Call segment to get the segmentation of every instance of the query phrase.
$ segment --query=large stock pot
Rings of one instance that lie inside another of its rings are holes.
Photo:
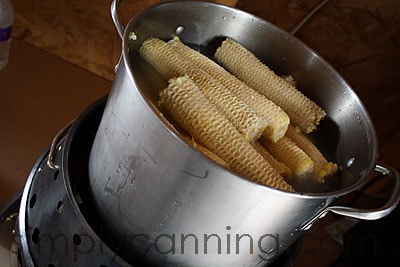
[[[125,242],[121,246],[127,255],[133,255],[152,265],[169,266],[265,266],[287,248],[316,221],[329,211],[360,219],[378,219],[390,213],[399,201],[398,173],[390,168],[377,164],[377,141],[374,128],[365,108],[351,88],[331,66],[311,49],[290,34],[257,17],[233,8],[211,3],[191,1],[175,2],[162,2],[135,15],[124,28],[117,15],[119,1],[114,1],[111,8],[114,21],[123,42],[121,59],[116,69],[116,75],[90,155],[89,170],[91,193],[104,220],[110,231]],[[183,41],[206,52],[214,50],[222,38],[229,37],[238,41],[251,50],[279,74],[292,74],[302,91],[325,109],[328,115],[312,137],[330,160],[337,162],[341,166],[338,179],[318,187],[311,185],[299,187],[299,193],[288,193],[253,183],[217,165],[180,138],[178,133],[168,124],[155,105],[158,90],[166,84],[138,58],[137,51],[143,41],[152,36],[167,40],[177,34]],[[375,210],[363,210],[332,205],[338,198],[360,188],[369,180],[374,169],[392,177],[395,183],[393,194],[384,206]]]

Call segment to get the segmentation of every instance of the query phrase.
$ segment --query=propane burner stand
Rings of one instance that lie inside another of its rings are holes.
[[[23,266],[128,266],[128,264],[119,257],[117,253],[110,249],[106,242],[113,242],[107,235],[96,215],[90,200],[87,185],[87,163],[91,146],[106,100],[102,98],[93,104],[79,116],[75,123],[61,135],[59,139],[54,143],[55,149],[49,148],[38,160],[29,176],[22,196],[18,222],[15,235],[18,245],[18,265]]]

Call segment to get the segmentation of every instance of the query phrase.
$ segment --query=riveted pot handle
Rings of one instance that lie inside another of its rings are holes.
[[[399,202],[400,198],[400,185],[399,178],[400,180],[399,172],[391,167],[382,165],[376,165],[375,170],[385,175],[389,176],[393,179],[394,183],[392,195],[386,203],[382,207],[374,209],[359,209],[343,206],[334,206],[328,207],[322,210],[316,215],[311,219],[303,224],[300,228],[302,230],[306,230],[310,229],[313,224],[317,221],[325,216],[328,212],[332,212],[341,215],[353,218],[364,220],[376,220],[384,217],[391,213],[395,209]]]
[[[388,201],[381,207],[376,209],[359,209],[341,206],[336,206],[328,207],[325,211],[330,211],[337,214],[349,217],[365,220],[374,220],[379,219],[384,217],[393,211],[396,207],[399,202],[400,198],[400,193],[399,172],[396,170],[388,166],[376,165],[375,170],[382,173],[383,175],[387,175],[393,178],[394,183],[393,190],[392,194]]]
[[[118,17],[118,8],[119,4],[124,0],[113,0],[111,4],[111,16],[115,26],[122,41],[124,35],[125,27]],[[115,67],[114,68],[114,72],[116,73],[122,60],[122,53]]]
[[[47,164],[49,168],[54,169],[59,169],[60,167],[54,164],[54,157],[56,150],[57,145],[60,140],[65,134],[67,131],[72,125],[74,121],[73,119],[72,121],[65,125],[56,135],[53,139],[51,143],[50,150],[47,159]]]
[[[125,28],[121,21],[119,20],[118,16],[118,12],[117,12],[119,4],[124,0],[113,0],[111,4],[111,13],[112,19],[117,30],[121,39],[123,39]]]

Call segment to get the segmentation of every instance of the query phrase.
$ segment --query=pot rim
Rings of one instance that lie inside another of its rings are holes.
[[[176,138],[184,145],[186,149],[190,147],[195,152],[202,154],[202,157],[217,168],[221,168],[230,173],[234,176],[249,183],[253,184],[265,191],[272,191],[275,193],[289,194],[291,196],[306,199],[316,199],[337,198],[347,194],[360,188],[367,183],[366,177],[371,174],[377,165],[378,145],[376,131],[371,118],[366,108],[352,88],[348,83],[338,72],[335,68],[314,50],[295,36],[264,19],[239,9],[221,4],[195,0],[187,1],[182,1],[170,0],[153,4],[133,15],[126,26],[123,32],[122,43],[122,58],[116,68],[123,62],[128,71],[128,76],[139,94],[141,99],[151,111],[156,119]],[[253,182],[235,173],[224,168],[210,159],[198,150],[181,138],[177,132],[167,123],[165,118],[159,115],[160,111],[148,102],[143,96],[134,76],[129,55],[130,52],[129,43],[131,37],[129,29],[141,18],[145,17],[147,13],[153,9],[169,5],[186,5],[192,4],[216,8],[223,8],[231,12],[247,16],[257,22],[267,25],[275,31],[279,32],[285,35],[289,41],[293,41],[310,53],[326,67],[332,73],[339,78],[341,83],[346,87],[351,99],[355,101],[365,115],[366,125],[369,126],[372,138],[372,147],[370,148],[373,152],[373,158],[370,163],[368,168],[364,170],[362,175],[352,184],[343,188],[327,192],[289,192],[270,187]]]

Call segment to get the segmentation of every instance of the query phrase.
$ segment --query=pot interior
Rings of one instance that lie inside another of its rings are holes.
[[[158,112],[155,106],[158,99],[158,91],[168,84],[150,66],[139,57],[137,52],[143,41],[152,36],[165,40],[170,40],[174,35],[178,35],[183,42],[211,57],[224,38],[229,37],[239,42],[253,52],[262,61],[279,75],[292,75],[296,81],[300,90],[323,108],[326,112],[327,116],[310,136],[320,150],[329,160],[337,163],[341,167],[337,177],[333,178],[323,185],[309,184],[302,184],[296,185],[297,189],[306,193],[327,193],[334,194],[351,190],[361,185],[364,177],[374,169],[376,162],[377,145],[375,131],[370,118],[362,103],[350,87],[343,79],[328,63],[302,42],[288,33],[259,18],[239,10],[211,3],[185,1],[161,3],[146,10],[133,17],[127,26],[125,32],[123,50],[124,59],[134,82],[144,100],[148,102],[150,109],[158,116]]]

